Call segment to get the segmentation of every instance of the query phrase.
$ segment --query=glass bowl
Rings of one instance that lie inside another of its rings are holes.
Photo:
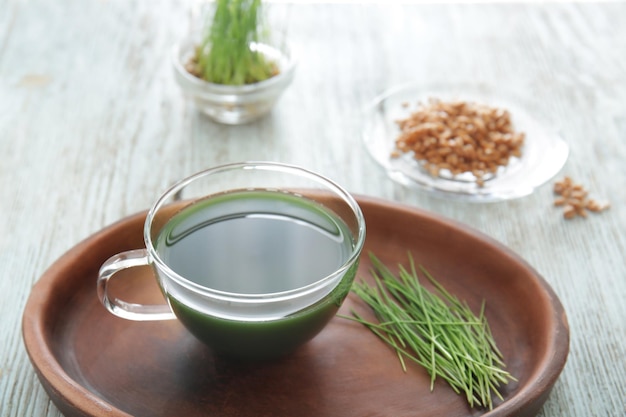
[[[408,187],[423,190],[437,196],[473,202],[496,202],[526,196],[558,174],[566,162],[570,149],[554,128],[549,128],[530,114],[527,108],[532,108],[529,100],[505,91],[481,84],[424,86],[419,84],[407,84],[388,90],[374,99],[365,111],[363,138],[366,149],[376,162],[385,169],[391,179]],[[406,104],[425,103],[430,97],[444,101],[459,100],[484,104],[508,110],[514,129],[526,133],[521,156],[510,158],[508,165],[499,168],[495,174],[484,178],[484,185],[478,185],[473,174],[467,173],[454,176],[441,173],[437,176],[431,175],[424,165],[415,159],[412,154],[404,154],[399,157],[392,156],[395,146],[395,141],[400,132],[397,121],[408,117],[415,107]]]
[[[239,86],[234,86],[207,82],[193,75],[186,70],[185,65],[192,57],[199,42],[199,37],[193,35],[174,46],[172,56],[175,78],[185,95],[192,97],[199,109],[211,119],[220,123],[232,125],[243,124],[255,120],[268,113],[293,79],[296,63],[292,50],[288,44],[279,37],[272,41],[251,43],[251,48],[260,52],[277,63],[280,70],[279,74],[261,82]]]

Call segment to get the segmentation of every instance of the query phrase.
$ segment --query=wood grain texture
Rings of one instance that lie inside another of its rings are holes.
[[[319,417],[381,415],[400,417],[465,417],[485,415],[484,410],[468,408],[466,400],[438,381],[431,393],[430,378],[422,367],[407,362],[407,372],[403,372],[395,354],[360,324],[335,317],[318,336],[292,354],[266,363],[233,362],[216,356],[174,320],[166,322],[133,322],[115,317],[100,305],[93,283],[101,265],[110,255],[142,245],[143,216],[135,215],[102,230],[56,261],[37,283],[25,308],[24,341],[36,371],[45,376],[44,386],[66,417],[81,416],[87,411],[98,417],[125,417],[129,414],[158,417],[183,416],[284,416]],[[505,400],[496,406],[488,417],[535,417],[566,362],[569,333],[562,308],[551,291],[528,264],[497,243],[473,230],[427,212],[377,199],[358,196],[368,226],[364,253],[374,252],[387,266],[406,261],[406,250],[415,254],[415,263],[424,264],[451,291],[475,310],[484,300],[487,306],[485,313],[509,371],[517,380],[498,390]],[[158,303],[162,296],[148,268],[132,271],[133,276],[116,282],[125,286],[124,299]],[[352,311],[369,320],[373,313],[353,295],[348,295],[338,314],[350,315]],[[366,255],[359,264],[359,276],[373,283],[367,272],[373,267]],[[67,384],[65,378],[80,382],[86,388],[76,393],[76,387]],[[117,407],[114,411],[99,398]],[[463,262],[450,262],[451,257]]]
[[[0,416],[60,416],[38,383],[23,347],[20,329],[21,315],[32,286],[50,264],[76,243],[110,223],[148,207],[156,196],[171,182],[211,165],[247,159],[266,159],[299,164],[329,176],[356,193],[372,195],[424,208],[470,225],[504,243],[532,264],[551,284],[567,310],[572,336],[568,364],[539,416],[622,416],[626,414],[626,265],[626,163],[626,6],[625,2],[522,4],[276,4],[273,11],[289,18],[288,30],[301,58],[294,82],[270,116],[250,125],[234,127],[218,126],[197,113],[191,102],[182,97],[173,80],[169,60],[171,45],[189,29],[192,3],[138,0],[0,0],[0,279]],[[498,204],[474,205],[440,200],[392,183],[365,152],[361,144],[360,131],[362,107],[384,89],[410,81],[429,83],[484,82],[518,92],[531,100],[533,111],[558,127],[572,150],[563,172],[586,185],[594,197],[610,199],[613,208],[597,216],[565,222],[552,204],[552,190],[548,184],[529,197]]]

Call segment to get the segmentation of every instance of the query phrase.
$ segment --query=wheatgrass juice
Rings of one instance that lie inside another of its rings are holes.
[[[161,230],[155,245],[160,258],[178,275],[195,284],[219,293],[240,295],[244,298],[273,294],[287,293],[305,287],[314,287],[317,282],[336,273],[347,261],[353,252],[356,243],[347,225],[334,213],[319,203],[298,194],[264,190],[240,190],[194,202],[173,216]],[[335,278],[340,282],[321,293],[313,293],[307,305],[284,303],[277,309],[242,307],[240,315],[234,313],[222,314],[218,306],[195,305],[194,300],[183,294],[168,293],[168,302],[180,321],[199,339],[204,341],[220,354],[246,358],[281,356],[317,334],[335,313],[348,293],[354,277],[358,262]]]

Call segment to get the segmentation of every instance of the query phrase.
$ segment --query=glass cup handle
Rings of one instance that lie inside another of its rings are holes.
[[[126,251],[113,256],[106,261],[100,268],[97,286],[97,291],[98,297],[107,310],[116,316],[130,320],[139,321],[154,321],[175,319],[176,317],[167,304],[146,305],[142,304],[130,303],[114,297],[109,297],[107,288],[109,281],[114,274],[124,269],[140,266],[147,266],[149,263],[146,249],[140,249]]]

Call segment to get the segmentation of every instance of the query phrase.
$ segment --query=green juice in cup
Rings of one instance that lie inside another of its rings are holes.
[[[269,358],[284,355],[316,335],[336,312],[350,289],[358,264],[341,269],[354,251],[355,245],[353,234],[340,217],[321,203],[292,192],[251,189],[233,191],[194,202],[175,214],[160,231],[155,244],[158,255],[169,268],[194,288],[193,292],[164,288],[172,310],[189,331],[219,354],[241,358]],[[193,300],[197,290],[210,292],[215,298],[224,300],[209,305]],[[290,300],[289,292],[310,287],[311,294],[304,299]],[[318,285],[323,280],[341,280],[337,285]],[[272,303],[264,306],[263,297],[271,295]],[[286,301],[277,304],[275,300],[283,295]]]

